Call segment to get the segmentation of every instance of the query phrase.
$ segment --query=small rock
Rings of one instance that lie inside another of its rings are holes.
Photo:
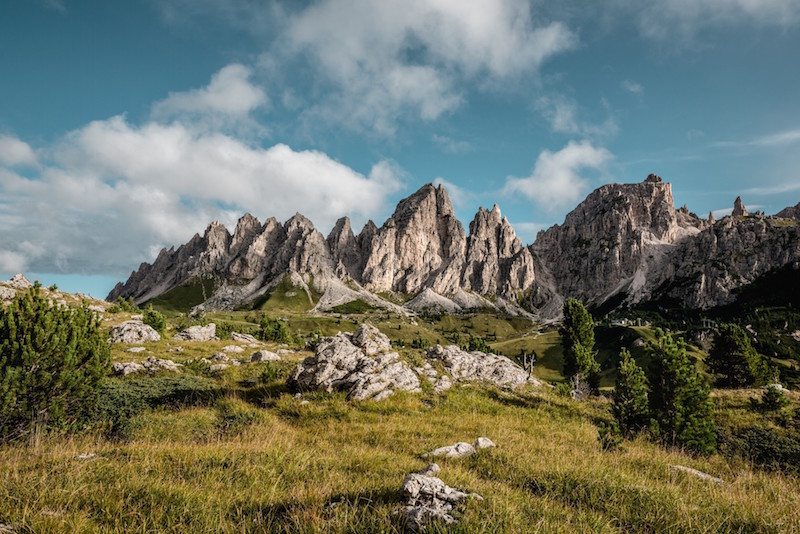
[[[126,352],[131,353],[138,353],[142,352],[146,350],[145,347],[131,347],[126,350]]]
[[[243,334],[235,332],[232,332],[230,336],[231,340],[238,342],[254,344],[258,344],[258,340],[254,336],[247,334]]]
[[[176,372],[180,372],[179,367],[181,365],[171,360],[161,359],[151,356],[146,359],[141,365],[152,374],[159,371]]]
[[[236,353],[240,353],[244,352],[244,348],[234,345],[228,345],[222,348],[223,352]]]
[[[210,323],[205,326],[192,326],[179,333],[174,335],[172,339],[190,341],[204,341],[217,340],[216,333],[216,326],[214,323]]]
[[[677,470],[682,471],[697,477],[701,479],[716,483],[721,483],[724,481],[722,479],[692,468],[684,466],[678,465],[670,465],[671,468]]]
[[[488,438],[484,437],[479,437],[474,441],[473,447],[477,450],[492,448],[496,447],[495,443]]]
[[[469,494],[447,486],[442,480],[436,477],[419,473],[413,473],[406,476],[402,485],[402,493],[406,503],[404,514],[407,528],[414,533],[424,530],[427,524],[433,521],[441,521],[447,524],[454,524],[457,520],[451,515],[460,500],[470,498],[483,499],[479,494]],[[430,466],[423,471],[430,470],[434,466]]]
[[[210,361],[219,362],[228,362],[229,358],[226,354],[222,353],[214,353],[209,359]]]
[[[306,400],[300,400],[302,401],[298,404],[301,405],[301,406],[310,404],[310,401]]]
[[[787,393],[790,391],[789,390],[779,383],[773,383],[765,386],[764,385],[762,389],[773,388],[783,393]]]
[[[136,320],[140,321],[143,320],[143,314],[133,314],[135,315],[131,315],[131,320]]]
[[[285,349],[277,349],[276,354],[280,356],[289,355],[295,354],[295,350]]]
[[[428,454],[431,456],[437,457],[442,456],[448,458],[459,458],[468,456],[474,454],[476,451],[474,447],[468,443],[464,442],[459,442],[453,445],[438,448]]]
[[[222,363],[218,363],[220,364],[216,364],[210,365],[209,370],[212,372],[216,372],[221,371],[228,368],[229,366],[228,364]]]
[[[417,473],[424,476],[434,476],[439,473],[441,469],[439,465],[435,463],[431,463]]]
[[[451,388],[453,384],[450,378],[446,375],[442,375],[434,384],[434,391],[437,393],[441,393]]]
[[[251,353],[250,362],[256,362],[277,361],[281,360],[280,356],[270,351],[266,350],[262,350]]]
[[[132,362],[115,362],[112,366],[112,370],[115,375],[128,376],[126,375],[131,374],[138,373],[144,371],[144,367],[138,363]]]
[[[0,286],[0,300],[5,301],[9,301],[15,298],[17,292],[8,287]]]
[[[82,453],[84,454],[79,454],[76,458],[79,460],[89,460],[93,459],[97,457],[97,454],[93,453]]]

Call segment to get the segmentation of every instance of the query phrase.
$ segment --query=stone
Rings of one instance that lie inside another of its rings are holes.
[[[111,336],[108,341],[112,343],[128,343],[128,344],[160,341],[161,337],[159,333],[151,327],[138,320],[131,320],[125,322],[118,326],[113,328],[111,332]]]
[[[684,472],[704,480],[715,483],[723,483],[722,479],[692,468],[686,466],[678,465],[669,465],[672,469]]]
[[[773,388],[780,392],[784,393],[788,393],[790,391],[789,390],[779,383],[772,383],[762,387],[762,389]]]
[[[493,441],[488,438],[484,437],[479,437],[474,441],[473,447],[478,450],[497,447],[496,446]]]
[[[26,290],[32,287],[34,285],[22,274],[20,273],[15,275],[8,281],[5,283],[10,287],[19,290]]]
[[[217,364],[213,364],[209,366],[209,370],[212,372],[218,372],[226,369],[230,366],[229,365],[224,363],[221,363]]]
[[[274,352],[279,356],[291,355],[296,353],[296,351],[289,349],[279,349]]]
[[[89,460],[97,458],[97,454],[95,453],[83,453],[78,455],[75,457],[79,460]]]
[[[457,458],[462,458],[473,454],[477,451],[471,444],[464,442],[459,442],[452,445],[441,447],[430,452],[429,455],[434,457]]]
[[[354,334],[341,333],[321,340],[316,349],[314,356],[307,358],[297,366],[288,378],[287,383],[290,388],[300,392],[309,391],[346,391],[348,399],[360,401],[367,400],[382,400],[398,390],[420,392],[420,383],[417,376],[399,356],[396,352],[389,352],[383,335],[369,325],[361,325]],[[379,348],[386,352],[376,352]]]
[[[253,336],[248,334],[243,334],[235,332],[232,332],[230,336],[231,340],[238,342],[258,345],[259,341]]]
[[[281,357],[277,354],[273,352],[266,350],[261,350],[252,353],[250,357],[250,361],[253,362],[281,361]]]
[[[172,339],[187,341],[203,341],[218,340],[216,333],[216,326],[213,322],[203,326],[192,326],[179,333],[174,335]]]
[[[9,301],[14,299],[16,295],[16,291],[10,287],[0,286],[0,300],[5,301]]]
[[[133,353],[138,353],[143,352],[146,350],[145,347],[131,347],[126,350],[126,352]]]
[[[435,393],[441,393],[445,391],[450,389],[453,385],[452,380],[447,375],[443,375],[438,378],[434,384],[434,389]]]
[[[528,376],[527,372],[518,365],[506,357],[477,351],[467,352],[454,345],[446,346],[436,345],[427,351],[426,358],[443,361],[447,374],[457,381],[484,381],[502,388],[515,388],[525,385],[541,386],[541,382],[534,378]]]
[[[234,345],[228,345],[222,348],[223,352],[234,353],[240,353],[244,352],[244,348]]]
[[[132,362],[114,362],[112,366],[112,371],[115,375],[126,376],[129,374],[133,374],[138,373],[144,371],[144,367],[138,363]]]
[[[179,366],[181,365],[171,360],[161,359],[151,356],[142,362],[142,365],[148,372],[153,373],[161,371],[172,372],[180,372]]]
[[[459,502],[465,499],[474,499],[483,500],[481,496],[474,493],[470,494],[447,486],[442,480],[434,476],[417,473],[411,473],[404,479],[401,490],[406,505],[403,511],[406,527],[412,532],[418,532],[425,529],[428,524],[434,521],[439,521],[448,525],[457,522],[452,513]],[[430,466],[423,471],[428,471],[433,466]]]
[[[227,362],[229,361],[229,357],[224,353],[215,353],[209,358],[208,359],[209,361],[220,362]]]

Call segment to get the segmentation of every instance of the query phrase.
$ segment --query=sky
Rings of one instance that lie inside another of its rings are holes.
[[[611,182],[639,182],[652,172],[671,182],[676,204],[702,215],[723,216],[740,194],[748,208],[771,214],[800,201],[800,0],[567,0],[560,2],[509,0],[321,0],[314,2],[266,0],[129,0],[11,0],[0,6],[0,279],[19,272],[66,290],[102,296],[144,261],[152,261],[162,247],[179,246],[216,219],[232,229],[242,213],[283,221],[300,211],[326,236],[339,216],[349,215],[356,233],[370,218],[380,226],[400,200],[428,182],[444,184],[466,229],[478,208],[498,204],[524,243],[532,244],[538,231],[557,223],[596,187]]]

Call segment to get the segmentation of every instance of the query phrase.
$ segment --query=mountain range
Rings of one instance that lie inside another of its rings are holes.
[[[664,301],[681,308],[704,309],[733,303],[741,289],[778,270],[791,269],[800,276],[800,203],[773,216],[747,212],[740,198],[736,198],[732,214],[719,220],[700,218],[684,206],[676,210],[670,184],[652,174],[639,184],[608,184],[597,189],[567,215],[563,223],[540,232],[532,245],[524,246],[496,204],[491,210],[480,208],[469,225],[469,235],[456,217],[446,188],[427,184],[398,204],[393,214],[378,228],[371,220],[355,235],[347,217],[340,218],[326,238],[300,213],[282,224],[272,217],[261,223],[249,213],[240,218],[233,234],[216,221],[179,248],[162,249],[153,264],[145,263],[111,291],[107,300],[132,297],[139,304],[202,281],[202,297],[192,304],[204,309],[234,309],[254,304],[287,281],[308,296],[309,304],[321,312],[354,301],[399,312],[434,310],[450,312],[478,308],[491,308],[544,320],[558,317],[564,298],[577,297],[592,306],[617,307]]]

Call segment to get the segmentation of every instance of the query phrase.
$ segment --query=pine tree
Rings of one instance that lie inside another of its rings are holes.
[[[79,422],[87,416],[96,400],[97,389],[110,367],[110,347],[101,332],[101,323],[94,313],[86,308],[74,309],[54,304],[41,294],[41,287],[38,283],[26,293],[18,294],[8,307],[0,310],[0,441],[20,438],[31,433],[55,427],[66,427]]]
[[[594,324],[591,316],[580,301],[570,297],[564,302],[563,313],[564,317],[560,332],[562,339],[562,346],[564,350],[564,374],[568,379],[580,374],[595,389],[598,384],[599,365],[595,359],[597,353],[594,349]]]
[[[749,337],[745,330],[734,324],[727,324],[720,327],[706,361],[710,371],[716,375],[718,385],[725,387],[739,388],[754,385],[763,385],[772,377],[768,362],[752,347]]]
[[[649,421],[648,391],[645,374],[626,349],[622,348],[611,408],[614,416],[620,428],[624,434],[630,434],[640,431],[648,425]]]
[[[649,345],[652,360],[650,406],[651,414],[657,425],[656,430],[664,443],[682,446],[697,453],[706,454],[713,452],[716,444],[715,427],[712,418],[712,405],[709,399],[709,391],[696,367],[687,355],[683,342],[676,343],[671,336],[658,330],[656,342]]]

